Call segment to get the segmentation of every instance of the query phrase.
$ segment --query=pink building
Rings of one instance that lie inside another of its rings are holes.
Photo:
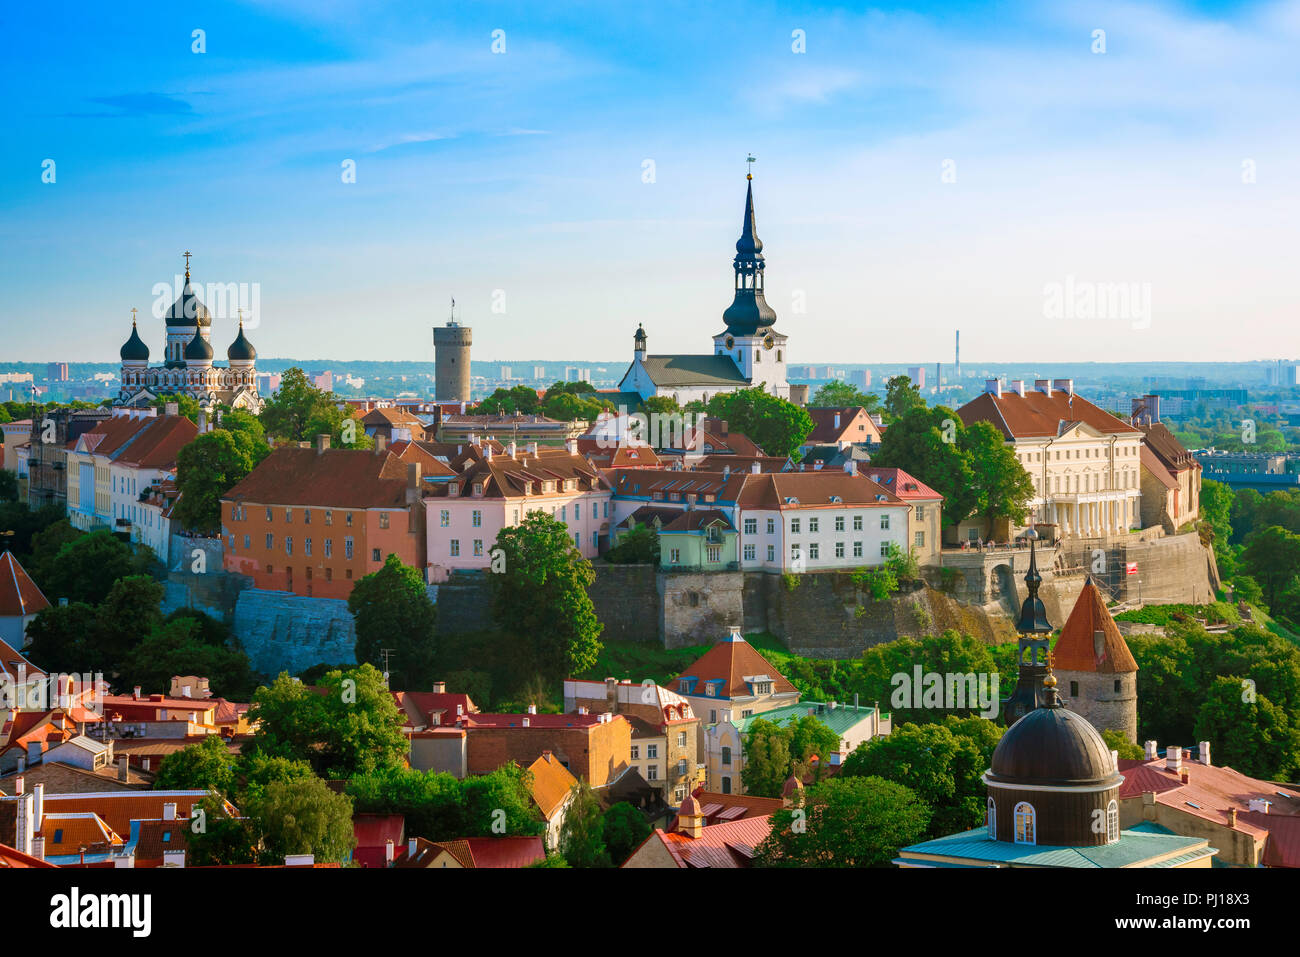
[[[576,546],[585,558],[596,557],[609,539],[611,489],[597,471],[580,455],[566,449],[538,449],[535,442],[520,450],[513,441],[501,453],[488,445],[470,444],[450,465],[458,476],[436,484],[425,494],[428,576],[429,582],[444,582],[454,569],[489,569],[492,548],[501,529],[518,525],[529,512],[541,510],[565,523]]]

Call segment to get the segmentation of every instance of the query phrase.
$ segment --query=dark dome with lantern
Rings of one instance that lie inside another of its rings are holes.
[[[119,358],[123,361],[148,361],[150,353],[148,347],[139,336],[135,323],[133,322],[132,332],[130,337],[121,348]]]
[[[239,326],[238,336],[228,349],[227,358],[233,361],[251,361],[256,359],[256,351],[244,334],[242,320]]]
[[[194,337],[186,346],[183,355],[185,360],[189,361],[204,360],[212,360],[214,352],[209,342],[203,338],[201,331],[196,328]]]
[[[1014,723],[1004,734],[994,752],[987,780],[1007,785],[1023,785],[1063,787],[1111,784],[1118,786],[1124,780],[1115,767],[1110,748],[1091,723],[1081,716],[1060,706],[1049,706],[1033,709]]]
[[[168,310],[165,317],[166,324],[171,327],[184,327],[211,326],[211,314],[192,289],[189,269],[187,264],[184,287],[181,294]]]

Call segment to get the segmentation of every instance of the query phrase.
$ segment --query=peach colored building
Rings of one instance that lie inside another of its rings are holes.
[[[492,549],[502,528],[517,526],[529,513],[540,510],[565,523],[576,547],[586,559],[597,556],[609,538],[611,489],[601,476],[579,453],[565,449],[538,449],[534,442],[521,449],[511,442],[502,453],[486,445],[472,444],[448,464],[458,474],[454,478],[427,483],[424,491],[425,525],[427,531],[428,581],[441,583],[456,569],[489,569]]]
[[[302,596],[347,599],[355,581],[381,568],[390,553],[409,566],[425,567],[424,509],[420,506],[420,463],[405,463],[387,450],[330,450],[327,436],[320,438],[316,448],[278,448],[221,499],[226,571],[251,576],[257,588],[292,592]]]

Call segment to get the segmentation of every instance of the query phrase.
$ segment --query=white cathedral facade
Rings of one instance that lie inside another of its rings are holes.
[[[202,409],[209,411],[221,405],[258,414],[264,404],[257,388],[256,351],[245,336],[241,318],[237,336],[227,351],[228,365],[215,365],[211,337],[212,315],[192,289],[187,255],[184,289],[165,315],[166,331],[164,362],[158,366],[149,366],[150,351],[139,335],[134,319],[131,336],[121,348],[121,388],[115,404],[121,406],[145,406],[164,396],[181,394],[194,398]]]
[[[790,388],[787,376],[787,337],[773,329],[777,316],[764,299],[764,260],[761,241],[757,236],[750,174],[748,181],[744,220],[734,262],[734,299],[723,314],[725,329],[713,337],[713,353],[649,355],[645,330],[639,326],[634,336],[634,360],[619,385],[620,392],[638,394],[643,400],[655,396],[668,396],[682,405],[695,400],[706,401],[714,395],[759,386],[777,397],[789,398]]]

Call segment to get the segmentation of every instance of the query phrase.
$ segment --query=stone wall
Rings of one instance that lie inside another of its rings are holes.
[[[1211,554],[1201,543],[1197,532],[1124,545],[1118,550],[1118,570],[1122,576],[1120,599],[1155,604],[1182,603],[1204,603],[1214,600],[1217,575]],[[1137,561],[1139,571],[1136,576],[1122,575],[1125,564]]]
[[[665,647],[672,648],[711,643],[726,635],[732,627],[744,627],[744,574],[736,572],[673,572],[658,574],[659,636]]]
[[[283,670],[292,674],[317,664],[355,663],[355,639],[354,620],[344,600],[336,599],[309,598],[284,592],[250,589],[241,592],[235,607],[232,631],[249,657],[254,670],[273,677]]]

